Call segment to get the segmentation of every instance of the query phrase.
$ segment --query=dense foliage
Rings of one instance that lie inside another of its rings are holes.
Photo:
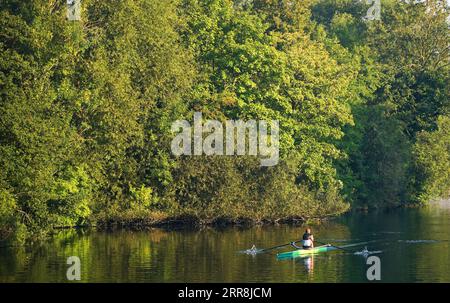
[[[382,21],[364,19],[368,7],[363,1],[305,0],[146,0],[82,1],[81,21],[67,21],[65,1],[47,0],[3,0],[0,5],[0,237],[22,239],[26,234],[43,235],[56,226],[120,223],[155,223],[167,218],[188,217],[207,222],[218,220],[271,220],[318,217],[341,213],[350,207],[395,206],[410,203],[425,203],[431,199],[448,195],[450,191],[450,70],[448,9],[438,0],[415,3],[393,0],[382,1]],[[260,167],[257,159],[250,157],[176,157],[170,152],[171,124],[178,119],[192,120],[193,111],[201,111],[204,117],[217,120],[240,119],[279,120],[281,162],[276,167]]]

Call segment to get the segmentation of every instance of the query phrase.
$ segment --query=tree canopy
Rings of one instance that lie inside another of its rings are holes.
[[[369,6],[362,1],[306,0],[141,0],[107,1],[83,0],[80,21],[67,21],[65,3],[58,1],[32,0],[28,1],[3,0],[0,7],[0,237],[19,240],[29,235],[45,235],[54,227],[93,224],[114,224],[155,223],[168,218],[187,217],[203,222],[249,220],[255,221],[319,217],[341,213],[351,208],[396,206],[424,202],[450,194],[450,123],[450,66],[448,8],[444,1],[432,0],[422,2],[382,0],[381,21],[364,19]],[[171,124],[177,119],[192,119],[194,111],[201,111],[205,119],[279,120],[281,162],[276,167],[262,167],[253,157],[176,157],[170,152]]]

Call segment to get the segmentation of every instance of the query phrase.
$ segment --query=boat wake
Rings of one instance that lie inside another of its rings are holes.
[[[437,243],[441,241],[436,240],[399,240],[397,241],[401,243],[414,244],[422,244]]]
[[[337,242],[342,243],[354,241],[358,241],[360,239],[330,239],[324,238],[326,239],[321,239],[321,241],[328,242]]]
[[[370,240],[372,241],[368,241],[356,243],[345,245],[339,246],[345,248],[349,247],[358,246],[370,243],[377,242],[379,241],[377,240]]]

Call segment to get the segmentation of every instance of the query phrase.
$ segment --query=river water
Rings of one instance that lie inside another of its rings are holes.
[[[356,243],[366,243],[347,247],[347,251],[337,250],[308,257],[288,260],[277,260],[276,253],[291,250],[287,247],[261,254],[247,254],[243,252],[254,245],[258,248],[265,248],[289,242],[300,237],[303,231],[303,226],[260,226],[248,228],[229,227],[224,229],[208,228],[200,230],[172,230],[154,229],[143,231],[128,231],[64,230],[44,243],[30,247],[12,248],[0,248],[0,282],[67,282],[66,271],[71,266],[66,264],[68,256],[78,256],[81,263],[81,282],[368,282],[366,273],[368,269],[366,249],[380,260],[381,282],[450,282],[450,208],[441,206],[416,209],[403,209],[365,213],[355,212],[312,227],[317,240],[341,246]]]

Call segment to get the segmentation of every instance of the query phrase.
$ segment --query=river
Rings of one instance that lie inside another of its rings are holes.
[[[367,255],[362,253],[365,248],[380,259],[381,282],[450,282],[450,208],[441,206],[416,209],[380,210],[366,213],[354,212],[311,227],[317,240],[343,246],[353,243],[368,242],[360,245],[347,247],[347,251],[337,250],[316,255],[312,257],[278,261],[275,253],[289,250],[289,247],[254,255],[242,252],[254,245],[258,248],[265,248],[289,242],[301,236],[304,227],[287,225],[275,226],[259,226],[248,228],[230,227],[222,229],[206,228],[199,230],[175,230],[153,229],[142,231],[119,230],[111,231],[79,230],[63,230],[49,240],[38,245],[16,248],[0,248],[0,282],[67,282],[66,272],[70,265],[66,264],[68,256],[78,256],[81,263],[81,282],[368,282],[366,273],[370,265],[365,264]]]

